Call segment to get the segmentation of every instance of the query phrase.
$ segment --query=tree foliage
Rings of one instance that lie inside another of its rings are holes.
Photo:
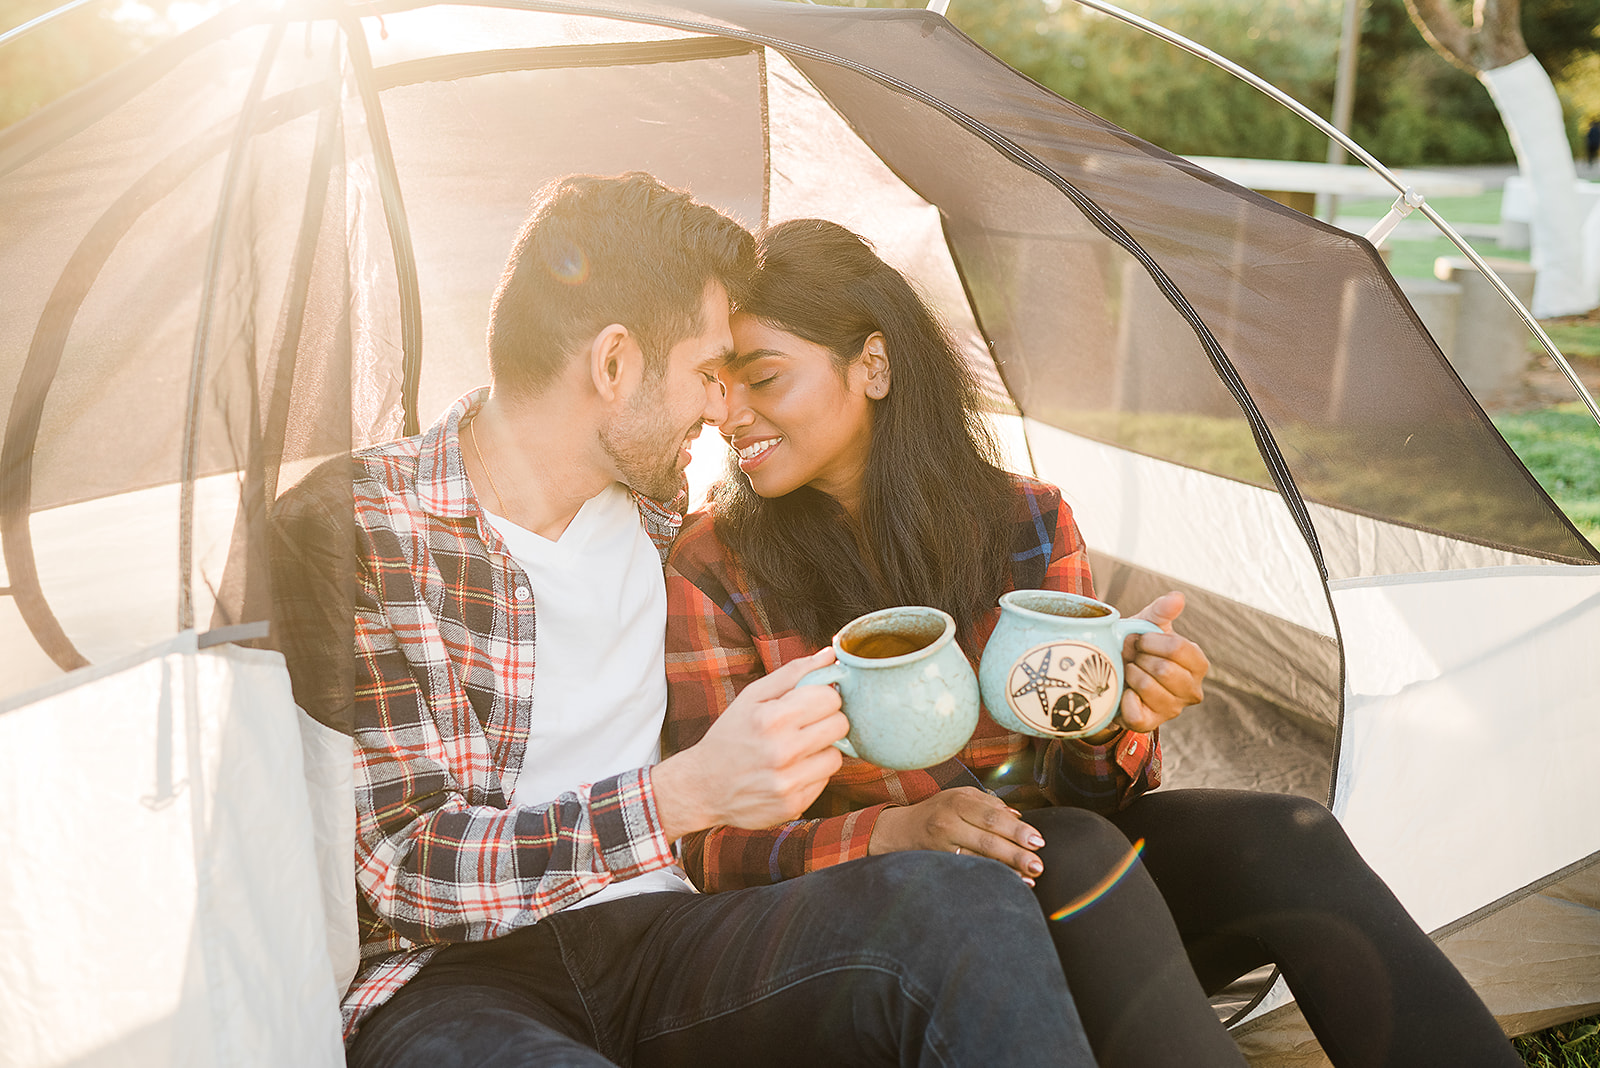
[[[1473,76],[1434,53],[1412,22],[1403,0],[1369,0],[1364,14],[1352,133],[1358,141],[1387,163],[1400,166],[1424,163],[1460,163],[1508,161],[1513,155],[1508,136],[1491,98]]]
[[[1151,141],[1178,153],[1321,160],[1327,140],[1292,114],[1229,75],[1146,34],[1066,0],[954,0],[948,13],[953,23],[1006,62],[1060,94]],[[1357,140],[1391,165],[1497,162],[1512,159],[1510,144],[1492,100],[1472,76],[1435,54],[1410,20],[1404,0],[1366,0],[1352,131]],[[1245,67],[1325,116],[1331,109],[1342,0],[1121,0],[1120,6],[1177,31]],[[1563,89],[1562,76],[1591,77],[1600,64],[1600,0],[1521,0],[1525,43]],[[845,0],[855,6],[922,7],[918,0]],[[1473,0],[1447,0],[1469,20]],[[1584,114],[1574,103],[1568,108],[1574,131]]]
[[[1067,3],[1053,13],[1020,0],[1008,4],[974,5],[971,14],[952,9],[954,22],[1004,59],[1017,49],[995,17],[1004,6],[1036,7],[1045,14],[1024,30],[1028,48],[1017,69],[1096,113],[1178,153],[1243,155],[1273,158],[1315,158],[1325,142],[1312,128],[1259,92],[1216,67],[1118,21]],[[1140,14],[1217,51],[1255,73],[1263,73],[1282,90],[1324,113],[1331,104],[1338,33],[1338,0],[1285,0],[1265,6],[1254,0],[1212,0],[1204,5],[1186,0],[1154,0],[1140,5]]]
[[[24,118],[48,102],[96,78],[142,50],[154,35],[167,29],[160,20],[167,4],[163,1],[157,6],[144,5],[150,21],[114,18],[112,4],[90,4],[70,12],[8,43],[0,52],[0,128]],[[8,31],[56,8],[62,0],[6,0],[0,15],[0,31]]]

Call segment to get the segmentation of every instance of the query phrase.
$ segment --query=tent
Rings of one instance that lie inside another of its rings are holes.
[[[981,377],[1015,465],[1064,486],[1090,544],[1102,595],[1132,609],[1169,587],[1189,594],[1184,627],[1212,656],[1208,701],[1165,731],[1170,783],[1299,792],[1329,802],[1363,853],[1474,983],[1510,1032],[1534,1029],[1600,1009],[1600,659],[1600,558],[1518,461],[1432,340],[1370,243],[1270,201],[1136,138],[1014,73],[933,12],[747,3],[598,2],[246,0],[0,133],[0,394],[8,398],[0,444],[0,933],[0,1065],[340,1064],[335,999],[353,969],[348,760],[339,622],[348,611],[348,546],[298,544],[274,504],[354,448],[417,429],[482,378],[486,303],[532,188],[556,173],[649,170],[754,225],[801,215],[829,216],[864,233],[937,304]],[[1256,1063],[1319,1064],[1320,1055],[1280,983],[1232,1024]]]

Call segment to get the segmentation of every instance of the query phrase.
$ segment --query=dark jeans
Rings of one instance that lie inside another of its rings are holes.
[[[564,912],[496,940],[447,946],[364,1024],[347,1056],[352,1068],[636,1065],[640,1066],[1047,1065],[1093,1065],[1037,904],[1015,874],[990,860],[921,852],[868,858],[779,884],[710,896],[656,893]]]
[[[1103,861],[1085,861],[1078,843],[1106,835],[1112,824],[1127,842],[1146,840],[1141,862],[1158,887],[1201,984],[1211,993],[1262,964],[1277,963],[1325,1053],[1337,1068],[1518,1067],[1523,1063],[1475,992],[1359,855],[1327,808],[1300,797],[1236,791],[1182,790],[1148,794],[1108,821],[1077,809],[1040,809],[1024,814],[1047,839],[1037,893],[1047,913],[1078,897],[1104,875]],[[1097,940],[1118,926],[1132,930],[1135,915],[1149,915],[1149,903],[1139,901],[1120,923],[1079,923],[1097,910],[1113,914],[1126,909],[1144,883],[1127,880],[1114,892],[1051,928],[1084,1027],[1103,1066],[1139,1063],[1128,1051],[1143,1050],[1150,1037],[1132,1007],[1147,977],[1125,968],[1117,976],[1106,973],[1119,962],[1115,943]]]

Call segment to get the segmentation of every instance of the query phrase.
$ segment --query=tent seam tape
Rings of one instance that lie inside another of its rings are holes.
[[[1472,912],[1429,932],[1429,937],[1437,942],[1477,924],[1541,891],[1589,868],[1600,862],[1599,850],[1558,870],[1531,882]]]
[[[1574,570],[1594,569],[1594,564],[1575,563],[1571,564],[1527,564],[1493,565],[1475,568],[1461,568],[1413,573],[1360,576],[1329,580],[1328,585],[1331,590],[1338,591],[1408,585],[1421,585],[1472,577],[1571,577]]]

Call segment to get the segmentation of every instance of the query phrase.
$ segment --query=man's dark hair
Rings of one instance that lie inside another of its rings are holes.
[[[642,172],[613,177],[577,175],[551,180],[536,194],[532,211],[522,227],[494,295],[488,334],[489,365],[495,384],[516,396],[540,392],[557,376],[571,354],[613,322],[627,327],[640,342],[649,375],[659,375],[672,346],[704,329],[701,311],[707,283],[719,281],[735,303],[743,296],[754,267],[754,239],[748,231],[727,216]]]

